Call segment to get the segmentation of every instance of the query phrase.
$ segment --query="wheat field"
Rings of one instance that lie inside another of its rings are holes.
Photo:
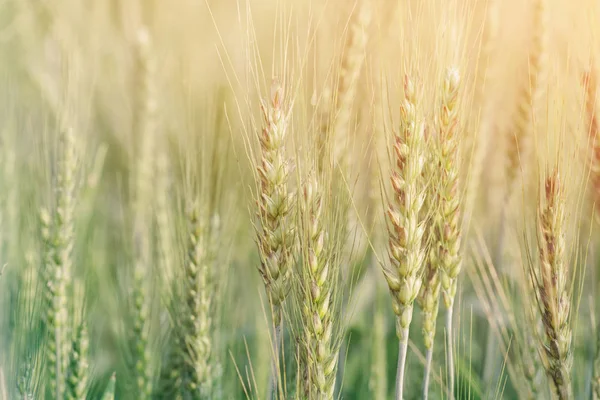
[[[0,0],[0,338],[0,399],[458,399],[600,399],[600,109],[596,104],[600,70],[600,4],[591,0],[326,0],[90,0]]]

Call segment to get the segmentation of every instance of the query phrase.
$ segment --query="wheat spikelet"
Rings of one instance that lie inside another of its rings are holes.
[[[591,195],[595,208],[595,217],[596,221],[600,221],[600,134],[598,125],[597,110],[597,98],[598,86],[595,65],[592,61],[588,70],[583,74],[583,83],[585,91],[584,96],[584,108],[586,120],[587,130],[589,137],[588,142],[590,145],[588,156],[588,160],[590,173],[590,189]],[[592,383],[594,394],[594,398],[600,398],[600,330],[596,329],[596,357],[594,361],[594,375]]]
[[[364,62],[368,38],[367,30],[369,26],[371,18],[371,7],[370,0],[360,0],[359,9],[355,20],[350,26],[350,33],[342,62],[337,90],[336,101],[336,114],[332,131],[333,138],[332,142],[334,158],[344,169],[347,167],[348,159],[348,147],[351,119],[353,112],[358,83]]]
[[[401,121],[400,132],[395,135],[393,149],[395,163],[391,178],[393,190],[392,198],[388,202],[387,217],[388,215],[389,249],[390,267],[383,269],[392,297],[392,306],[397,318],[397,333],[400,343],[397,379],[397,398],[402,399],[403,393],[403,378],[410,324],[412,320],[413,304],[420,290],[422,281],[421,277],[425,259],[425,252],[423,248],[424,225],[421,220],[421,210],[424,200],[424,185],[422,181],[422,173],[425,160],[424,153],[424,126],[418,115],[417,93],[413,82],[406,76],[404,86],[404,99],[401,106]]]
[[[49,390],[53,398],[61,398],[64,392],[63,373],[62,348],[65,335],[67,306],[65,277],[61,270],[55,263],[55,252],[52,233],[51,216],[47,210],[43,209],[40,212],[41,237],[44,244],[44,279],[46,283],[44,290],[43,314],[49,335],[46,345],[46,354]]]
[[[423,398],[427,400],[428,396],[429,384],[433,355],[433,351],[435,336],[437,316],[438,316],[439,306],[440,281],[438,267],[438,261],[433,258],[433,254],[428,252],[423,282],[420,294],[419,295],[418,302],[422,310],[423,318],[423,325],[424,345],[426,349],[426,360],[423,387]]]
[[[490,144],[490,136],[495,127],[494,115],[495,111],[495,104],[486,98],[489,75],[493,66],[493,56],[498,34],[498,1],[490,0],[487,3],[487,13],[481,43],[477,73],[475,84],[475,103],[481,104],[477,133],[472,144],[471,162],[469,164],[467,186],[465,192],[465,215],[466,225],[469,227],[480,192],[481,181],[484,170],[485,160]]]
[[[69,400],[85,400],[87,394],[88,372],[88,349],[89,343],[88,338],[88,334],[85,322],[83,322],[77,331],[76,337],[73,341],[71,349],[69,366],[67,376],[67,391],[66,398]]]
[[[265,125],[260,136],[261,158],[258,168],[259,180],[258,215],[259,225],[257,233],[261,262],[259,266],[259,271],[265,284],[269,300],[273,308],[274,326],[279,326],[281,322],[280,308],[289,290],[292,257],[291,250],[294,238],[294,233],[289,220],[292,200],[288,187],[289,164],[285,157],[285,140],[288,128],[288,111],[284,109],[283,89],[277,82],[273,82],[269,104],[263,103],[262,108]]]
[[[540,395],[540,380],[539,378],[542,373],[543,367],[540,362],[536,339],[533,332],[530,331],[538,324],[539,320],[534,321],[530,321],[531,326],[526,330],[525,344],[522,359],[523,357],[523,374],[528,386],[527,388],[529,397],[528,398],[532,400],[537,399]]]
[[[273,336],[274,346],[271,381],[268,394],[269,399],[277,387],[279,358],[279,346],[282,322],[282,305],[289,291],[291,283],[291,266],[293,259],[292,248],[295,241],[295,232],[291,223],[292,195],[288,190],[289,164],[285,154],[285,141],[288,131],[289,111],[285,108],[283,87],[274,79],[271,88],[271,94],[268,103],[262,102],[261,106],[264,122],[264,126],[259,137],[261,157],[257,167],[258,177],[257,219],[256,230],[260,261],[258,268],[264,282],[268,300],[271,307],[274,332]]]
[[[183,399],[209,397],[208,388],[210,382],[211,366],[209,362],[211,349],[211,291],[209,287],[209,278],[210,252],[208,248],[208,234],[206,225],[202,220],[196,205],[193,205],[188,216],[189,229],[184,281],[184,308],[180,315],[181,327],[183,331],[180,351],[181,355],[182,368],[181,372]]]
[[[170,190],[169,171],[169,159],[164,149],[158,156],[156,172],[157,173],[156,182],[157,187],[156,192],[156,218],[158,246],[159,270],[169,283],[173,278],[173,238],[171,220],[172,222],[172,216],[169,196]],[[167,144],[163,142],[163,147]]]
[[[424,342],[425,348],[429,350],[433,348],[437,316],[438,312],[440,285],[439,272],[437,266],[439,261],[433,258],[432,254],[427,261],[422,287],[419,296],[418,301],[423,313],[423,326]]]
[[[152,391],[152,375],[150,363],[149,334],[149,326],[148,322],[149,314],[149,287],[148,275],[151,265],[150,230],[151,226],[152,212],[148,199],[152,198],[152,185],[154,169],[155,123],[157,108],[154,84],[155,74],[155,66],[151,48],[150,36],[146,29],[139,30],[135,50],[137,75],[139,80],[136,87],[136,105],[133,123],[133,133],[139,142],[135,173],[134,202],[134,258],[132,295],[133,307],[133,317],[130,338],[132,349],[132,368],[134,375],[134,387],[136,398],[143,399],[149,398]]]
[[[546,23],[546,0],[535,0],[534,5],[534,19],[533,24],[534,35],[533,42],[528,61],[528,79],[527,84],[520,87],[517,109],[513,122],[513,130],[509,138],[507,158],[508,165],[506,170],[507,192],[506,196],[509,200],[515,190],[515,186],[518,182],[516,178],[520,170],[524,170],[531,145],[533,116],[541,98],[544,94],[545,75],[547,66]]]
[[[74,214],[76,184],[75,173],[78,161],[76,151],[74,134],[71,129],[62,130],[59,136],[60,151],[58,157],[58,169],[56,181],[56,205],[53,217],[46,210],[42,210],[40,217],[44,247],[45,270],[44,275],[46,282],[44,311],[49,337],[46,348],[50,385],[49,389],[52,397],[61,398],[65,395],[65,375],[68,363],[69,349],[70,345],[68,341],[68,307],[67,288],[72,267],[72,253],[74,238]]]
[[[428,398],[429,381],[431,369],[437,317],[439,309],[440,285],[440,279],[438,255],[431,243],[438,243],[437,223],[438,219],[436,207],[438,196],[435,178],[436,161],[434,148],[435,144],[430,135],[426,135],[425,154],[426,160],[422,174],[422,179],[426,186],[424,203],[420,213],[425,225],[425,231],[423,239],[423,247],[426,252],[422,286],[417,301],[422,311],[423,319],[422,326],[426,356],[423,386],[423,394],[424,400]]]
[[[544,366],[549,377],[553,382],[556,393],[559,399],[571,399],[571,384],[570,373],[572,362],[572,332],[570,324],[570,297],[568,292],[569,278],[569,270],[565,259],[564,218],[564,195],[558,171],[554,171],[546,180],[543,194],[541,198],[538,213],[538,227],[539,269],[531,268],[531,275],[536,292],[536,299],[544,328],[545,338],[540,338],[540,352]]]
[[[458,276],[462,267],[460,214],[461,202],[459,191],[459,179],[460,149],[457,135],[458,127],[458,93],[460,81],[460,77],[457,69],[449,68],[444,79],[440,109],[437,118],[438,139],[437,156],[438,175],[435,183],[438,195],[438,210],[435,220],[437,227],[434,249],[435,253],[434,259],[438,264],[443,302],[447,310],[446,320],[448,361],[449,371],[449,390],[452,397],[454,392],[454,363],[453,358],[452,319],[454,300],[456,295]]]
[[[596,103],[598,86],[596,72],[592,64],[590,69],[585,73],[583,79],[585,91],[585,114],[590,145],[591,149],[589,153],[589,162],[591,186],[592,197],[595,204],[597,219],[600,212],[600,133],[598,128],[597,111],[597,107]]]
[[[444,81],[440,112],[438,116],[438,147],[437,151],[439,171],[439,176],[436,183],[438,187],[439,205],[437,219],[437,259],[439,263],[441,283],[443,298],[446,308],[452,309],[457,286],[457,278],[461,268],[462,261],[460,256],[461,234],[459,222],[460,208],[458,173],[458,167],[460,163],[460,156],[457,137],[458,123],[457,115],[458,109],[458,93],[460,78],[456,69],[449,69]]]
[[[303,336],[302,340],[303,356],[306,378],[305,392],[310,399],[333,399],[335,386],[338,356],[338,352],[334,338],[334,315],[335,283],[337,276],[335,266],[330,257],[328,235],[324,228],[322,190],[314,177],[310,177],[303,188],[301,204],[304,242],[306,252],[301,272],[302,290],[302,316]]]

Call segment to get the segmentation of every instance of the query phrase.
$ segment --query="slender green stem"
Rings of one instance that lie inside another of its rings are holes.
[[[407,339],[399,341],[399,346],[398,359],[396,381],[396,400],[403,400],[403,388],[405,369],[406,360],[408,344],[408,329],[404,329],[402,336]]]
[[[423,399],[426,400],[428,399],[428,394],[430,379],[431,370],[433,354],[433,348],[429,348],[428,350],[427,348],[425,367],[423,383]]]
[[[447,309],[446,320],[446,326],[447,348],[448,377],[448,383],[449,399],[452,400],[454,399],[454,391],[455,373],[454,366],[453,343],[453,336],[452,332],[453,324],[453,304]]]
[[[279,377],[279,360],[280,346],[282,330],[282,324],[274,325],[273,340],[273,348],[272,369],[269,381],[268,389],[267,394],[267,400],[272,400],[274,396],[277,398],[278,385]]]

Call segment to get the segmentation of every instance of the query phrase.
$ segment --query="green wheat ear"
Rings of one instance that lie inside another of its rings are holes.
[[[66,396],[67,400],[86,400],[87,388],[89,374],[88,353],[89,341],[86,323],[82,322],[77,332],[77,334],[72,344],[69,366],[67,371]]]

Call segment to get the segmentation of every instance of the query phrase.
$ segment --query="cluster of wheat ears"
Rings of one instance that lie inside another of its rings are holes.
[[[261,31],[250,3],[235,6],[236,28],[220,23],[224,8],[208,0],[198,5],[213,33],[209,58],[218,60],[225,84],[207,94],[211,71],[199,79],[195,73],[199,58],[175,58],[174,41],[160,38],[187,21],[183,11],[174,23],[160,5],[97,4],[88,8],[65,1],[7,1],[1,8],[0,50],[20,60],[0,74],[8,95],[1,99],[0,190],[0,399],[161,399],[508,398],[600,399],[600,346],[597,249],[600,208],[600,134],[593,44],[572,47],[559,41],[551,20],[569,8],[552,0],[531,0],[520,6],[527,23],[517,48],[502,52],[503,32],[513,30],[500,1],[398,2],[359,0],[351,3],[340,31],[327,24],[339,2],[306,10],[277,4],[271,58],[261,47]],[[242,53],[227,44],[239,27],[246,34]],[[57,4],[70,3],[74,11],[62,13]],[[514,50],[514,68],[502,58]],[[74,16],[88,15],[89,30]]]

